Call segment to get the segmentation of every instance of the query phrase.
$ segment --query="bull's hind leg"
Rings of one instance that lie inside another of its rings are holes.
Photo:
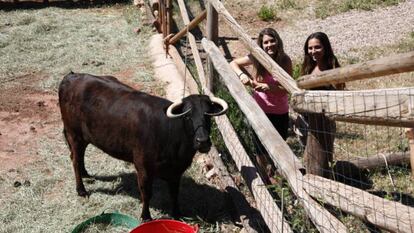
[[[149,206],[150,200],[152,196],[152,192],[153,174],[145,167],[143,159],[144,156],[142,156],[134,154],[134,161],[135,166],[137,173],[137,179],[139,191],[140,192],[141,200],[143,204],[142,208],[141,217],[143,221],[148,221],[152,220],[151,214],[150,213]]]
[[[88,175],[84,164],[84,157],[86,146],[89,144],[84,141],[84,140],[77,136],[73,133],[69,133],[68,130],[64,130],[64,134],[69,146],[71,152],[70,156],[74,170],[76,182],[76,189],[79,196],[87,196],[88,194],[85,188],[82,180],[82,176]]]

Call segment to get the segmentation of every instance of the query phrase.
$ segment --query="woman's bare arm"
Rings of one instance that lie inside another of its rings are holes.
[[[241,81],[244,85],[254,86],[254,83],[252,79],[246,74],[245,74],[241,68],[252,64],[252,62],[248,55],[243,57],[241,57],[234,59],[231,63],[230,61],[230,65],[233,70],[237,75]]]

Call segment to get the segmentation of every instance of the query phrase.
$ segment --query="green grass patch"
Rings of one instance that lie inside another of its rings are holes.
[[[264,21],[271,21],[276,19],[277,18],[276,13],[274,6],[268,5],[262,5],[259,10],[257,14],[259,18],[260,19]]]

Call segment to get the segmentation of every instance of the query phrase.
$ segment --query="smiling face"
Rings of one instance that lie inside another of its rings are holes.
[[[322,61],[323,58],[325,53],[324,48],[322,44],[319,39],[313,38],[308,41],[308,53],[313,60],[317,62]]]
[[[277,40],[273,37],[268,35],[264,35],[263,38],[262,45],[263,49],[266,53],[272,57],[275,57],[277,53]]]

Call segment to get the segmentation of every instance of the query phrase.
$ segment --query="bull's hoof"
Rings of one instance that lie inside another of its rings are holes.
[[[172,217],[177,220],[181,218],[182,216],[183,218],[183,216],[180,210],[177,208],[178,209],[174,209],[172,213]]]
[[[143,218],[142,216],[142,223],[149,222],[153,220],[151,217],[147,218]]]
[[[89,197],[90,194],[84,189],[77,189],[78,196],[85,197]]]

